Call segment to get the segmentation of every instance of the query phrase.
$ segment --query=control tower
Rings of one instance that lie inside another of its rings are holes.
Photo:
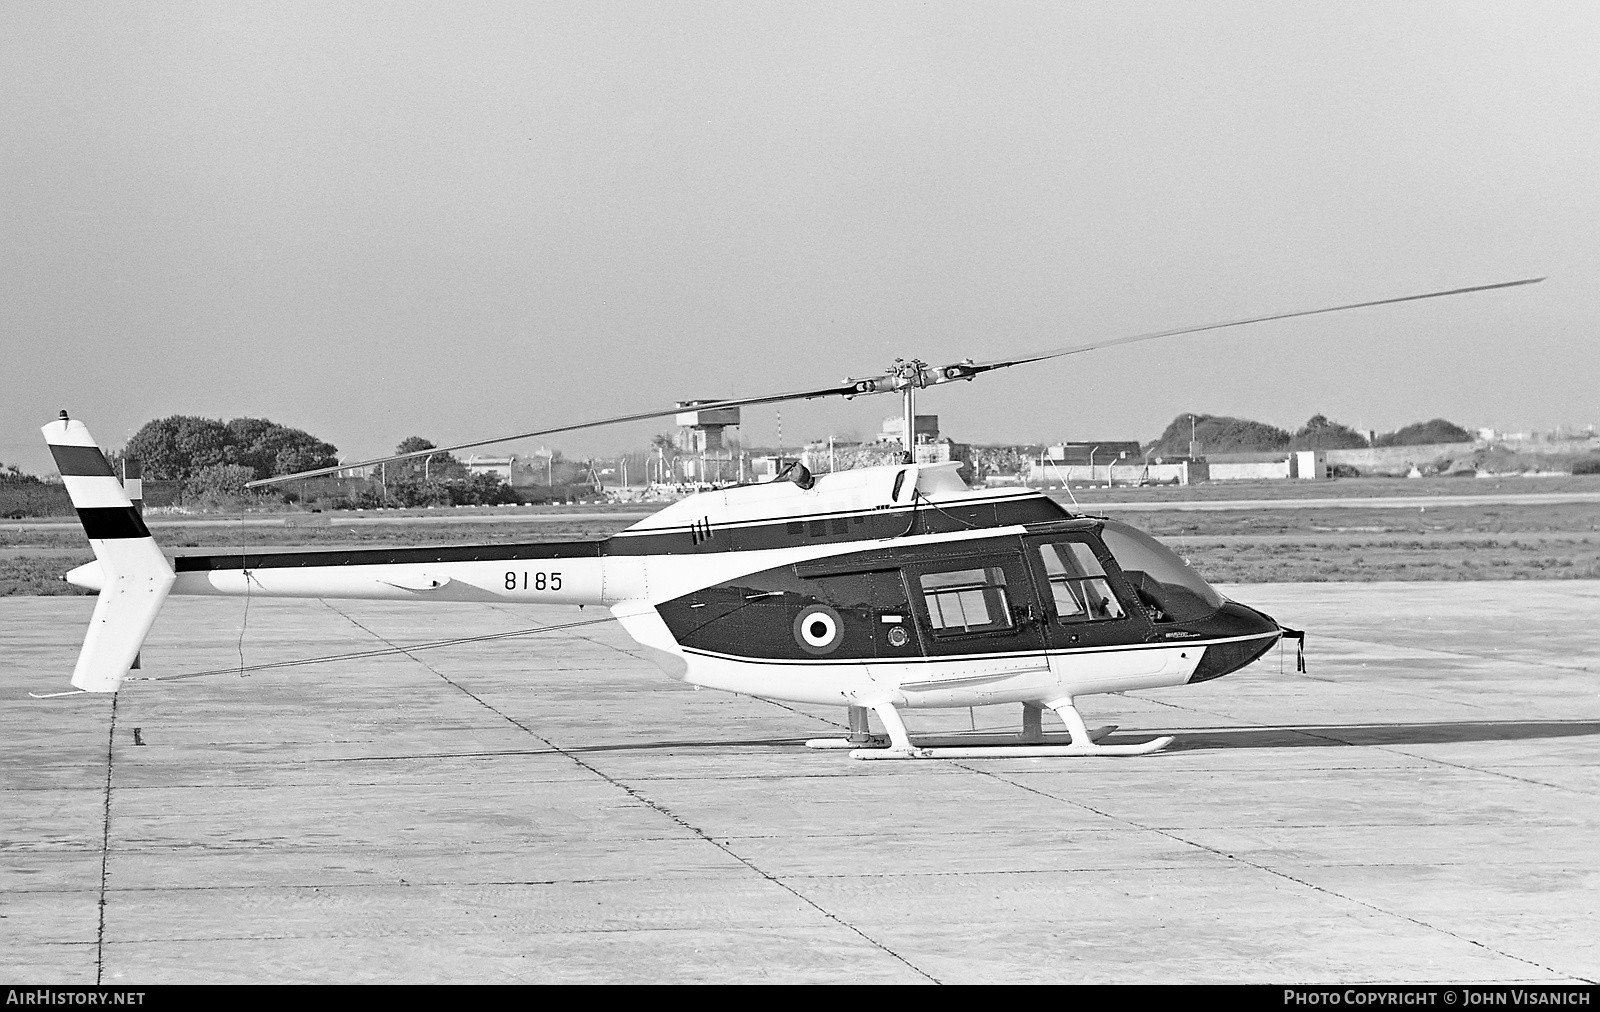
[[[680,430],[676,441],[680,454],[679,462],[682,479],[696,482],[739,481],[738,466],[724,436],[725,428],[740,425],[740,408],[736,406],[704,410],[698,409],[697,405],[716,402],[703,400],[679,401],[676,406],[681,409],[674,419]]]

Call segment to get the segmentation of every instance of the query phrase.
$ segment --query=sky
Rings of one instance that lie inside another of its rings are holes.
[[[802,3],[40,3],[0,0],[0,461],[51,471],[38,428],[65,407],[113,449],[149,420],[174,414],[265,417],[332,441],[347,459],[380,455],[411,434],[445,444],[713,398],[803,389],[881,371],[896,357],[981,360],[1173,327],[1547,274],[1541,285],[1143,343],[995,373],[918,399],[947,435],[967,443],[1154,438],[1180,412],[1240,415],[1295,429],[1314,413],[1380,432],[1430,417],[1517,430],[1600,422],[1600,59],[1600,5],[1526,2]],[[872,436],[899,402],[880,397],[783,406],[783,442]],[[669,419],[553,438],[569,457],[642,447]],[[745,409],[744,442],[776,444],[779,409]]]

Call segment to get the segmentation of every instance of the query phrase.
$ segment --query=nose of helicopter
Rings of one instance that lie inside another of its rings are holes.
[[[1237,671],[1265,654],[1281,637],[1283,630],[1276,621],[1264,613],[1233,601],[1226,601],[1222,609],[1206,619],[1187,626],[1209,638],[1219,638],[1227,641],[1208,645],[1194,673],[1189,680],[1189,684],[1210,680]]]

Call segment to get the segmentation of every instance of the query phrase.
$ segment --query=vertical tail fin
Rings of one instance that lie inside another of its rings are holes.
[[[85,426],[62,411],[60,418],[41,428],[99,563],[101,579],[97,603],[71,682],[76,688],[95,692],[115,692],[132,665],[176,576]]]

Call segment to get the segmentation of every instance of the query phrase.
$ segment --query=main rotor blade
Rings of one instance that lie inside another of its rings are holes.
[[[674,415],[685,412],[836,396],[851,397],[898,391],[899,385],[849,381],[840,385],[803,391],[698,403],[693,405],[641,412],[399,454],[252,481],[244,487],[255,488],[354,469],[522,439]],[[937,371],[947,373],[947,379],[970,379],[980,373],[1110,347],[1163,338],[1285,319],[1526,285],[1546,280],[1540,277],[1299,311],[1179,328],[1087,343],[1013,358],[981,363],[963,363]]]
[[[252,481],[246,484],[247,488],[263,487],[288,481],[319,476],[396,461],[417,458],[522,439],[628,422],[664,417],[687,412],[834,396],[851,397],[886,391],[863,390],[853,383],[811,390],[698,403],[688,406],[641,412],[497,437],[393,455]]]
[[[978,373],[1100,349],[1161,338],[1300,317],[1512,287],[1537,283],[1546,279],[1541,277],[1424,293],[1392,298],[1308,310],[1274,314],[1210,324],[1159,331],[1071,346],[1010,359],[960,366],[963,373]]]

